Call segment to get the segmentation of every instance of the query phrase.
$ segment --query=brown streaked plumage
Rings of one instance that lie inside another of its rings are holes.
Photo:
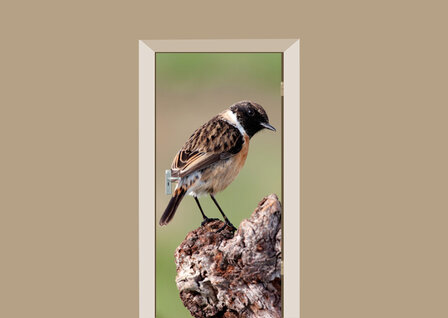
[[[234,228],[216,201],[214,195],[227,187],[236,177],[243,166],[248,154],[250,138],[258,131],[265,128],[276,131],[269,123],[268,117],[261,105],[248,101],[241,101],[214,117],[195,131],[176,155],[171,166],[172,175],[181,178],[168,205],[158,224],[167,225],[173,217],[181,200],[186,194],[191,195],[195,198],[205,222],[208,220],[199,203],[198,196],[209,194],[222,214],[227,224]]]
[[[224,160],[231,157],[239,152],[244,142],[244,138],[238,129],[227,121],[223,119],[221,114],[213,118],[194,132],[174,159],[171,168],[175,176],[183,177],[192,173],[220,160]]]

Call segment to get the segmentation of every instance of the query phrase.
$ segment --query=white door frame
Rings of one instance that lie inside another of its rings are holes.
[[[283,314],[283,318],[300,318],[300,312],[300,70],[299,39],[240,39],[236,40],[139,40],[139,318],[151,318],[155,317],[155,187],[155,52],[278,52],[283,54],[284,100],[283,125],[283,200],[283,233],[284,237],[283,248]]]

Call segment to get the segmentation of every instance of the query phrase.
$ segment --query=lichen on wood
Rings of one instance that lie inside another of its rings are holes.
[[[201,318],[210,317],[219,317],[232,318],[236,317],[255,318],[269,317],[274,318],[281,317],[281,205],[276,195],[272,194],[262,200],[249,219],[243,221],[234,234],[229,227],[222,228],[224,224],[220,219],[212,221],[189,233],[175,252],[177,270],[176,283],[185,307],[189,310],[193,317]]]

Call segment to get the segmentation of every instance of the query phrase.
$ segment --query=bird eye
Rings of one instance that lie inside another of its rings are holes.
[[[248,111],[249,116],[253,116],[254,115],[254,111],[253,110],[249,108]]]

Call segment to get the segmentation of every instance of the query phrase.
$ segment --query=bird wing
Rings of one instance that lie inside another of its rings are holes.
[[[183,177],[205,168],[221,160],[227,159],[237,154],[241,149],[244,142],[244,138],[240,132],[236,127],[219,117],[215,117],[195,131],[175,157],[172,164],[172,174],[176,177]]]

